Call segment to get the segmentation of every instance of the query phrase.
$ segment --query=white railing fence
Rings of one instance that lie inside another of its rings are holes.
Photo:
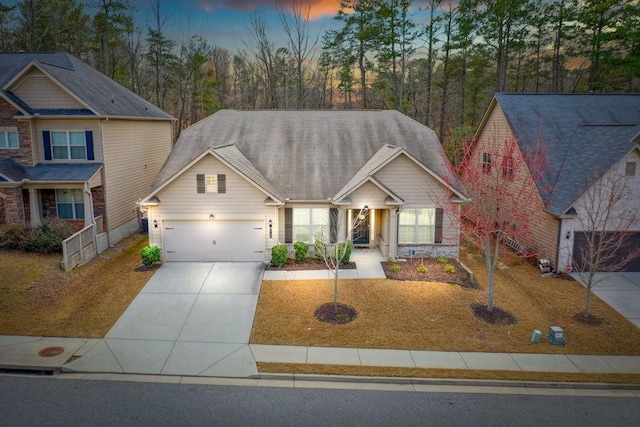
[[[62,268],[67,271],[77,266],[85,263],[94,258],[97,254],[95,239],[96,234],[94,225],[92,224],[65,239],[62,243],[63,253]]]

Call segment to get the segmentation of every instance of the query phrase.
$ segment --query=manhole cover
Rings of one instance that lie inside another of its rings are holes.
[[[39,351],[38,355],[42,357],[52,357],[57,356],[61,354],[65,351],[63,347],[55,346],[50,347],[44,348]]]

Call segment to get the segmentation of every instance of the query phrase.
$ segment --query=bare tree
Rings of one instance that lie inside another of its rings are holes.
[[[275,109],[279,108],[279,103],[277,89],[277,80],[275,58],[275,46],[272,40],[264,17],[256,12],[250,15],[250,27],[253,39],[251,43],[247,44],[248,49],[252,52],[260,71],[258,77],[262,79],[267,96],[267,103],[266,107]],[[247,55],[242,55],[245,59],[245,64],[248,65]]]
[[[578,233],[574,234],[576,253],[573,254],[573,270],[577,272],[581,280],[586,285],[586,292],[583,316],[588,318],[589,312],[591,292],[594,286],[601,282],[606,276],[598,273],[621,271],[634,259],[640,257],[640,248],[633,249],[629,247],[631,232],[638,229],[638,214],[633,202],[633,192],[628,182],[628,178],[621,173],[613,173],[605,175],[588,186],[588,190],[584,193],[576,204]]]
[[[339,271],[340,265],[344,264],[349,257],[351,251],[354,233],[366,220],[369,210],[366,204],[355,216],[351,221],[343,239],[340,231],[344,230],[347,223],[347,213],[346,209],[331,209],[329,214],[333,217],[330,222],[333,226],[333,230],[328,227],[328,233],[323,232],[319,233],[314,244],[314,248],[316,252],[316,256],[323,259],[328,269],[332,271],[334,278],[334,311],[338,311]]]
[[[309,28],[311,4],[308,0],[307,4],[293,3],[287,11],[282,4],[279,9],[279,15],[281,23],[289,41],[289,48],[295,64],[296,74],[296,94],[297,108],[301,109],[305,108],[305,101],[308,94],[308,88],[306,84],[311,66],[314,62],[313,57],[318,43],[319,35],[313,39],[310,35]]]

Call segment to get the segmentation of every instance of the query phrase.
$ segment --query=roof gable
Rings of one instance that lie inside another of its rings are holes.
[[[271,184],[267,181],[239,151],[236,147],[229,145],[215,148],[208,148],[169,179],[158,186],[154,185],[151,193],[142,200],[141,204],[150,203],[158,203],[154,199],[160,192],[174,181],[185,172],[204,158],[208,156],[212,156],[217,159],[230,168],[265,194],[269,204],[276,204],[280,205],[284,203],[284,198],[278,194]]]
[[[640,131],[640,95],[578,94],[563,95],[557,94],[510,94],[498,93],[495,97],[522,152],[526,154],[542,144],[547,154],[544,174],[536,183],[542,199],[548,201],[547,210],[554,215],[563,215],[593,181],[599,178],[634,147],[633,139]],[[480,127],[476,136],[482,131]]]
[[[163,111],[76,58],[66,53],[0,53],[0,87],[7,88],[21,76],[34,66],[56,82],[94,114],[101,116],[158,120],[176,120]],[[61,112],[57,109],[52,109],[57,114]]]

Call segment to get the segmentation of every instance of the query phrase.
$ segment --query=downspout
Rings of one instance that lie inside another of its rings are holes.
[[[558,218],[559,223],[557,237],[557,247],[556,252],[555,263],[556,273],[558,273],[559,263],[560,254],[561,248],[562,226],[562,222],[563,222],[561,218]]]

